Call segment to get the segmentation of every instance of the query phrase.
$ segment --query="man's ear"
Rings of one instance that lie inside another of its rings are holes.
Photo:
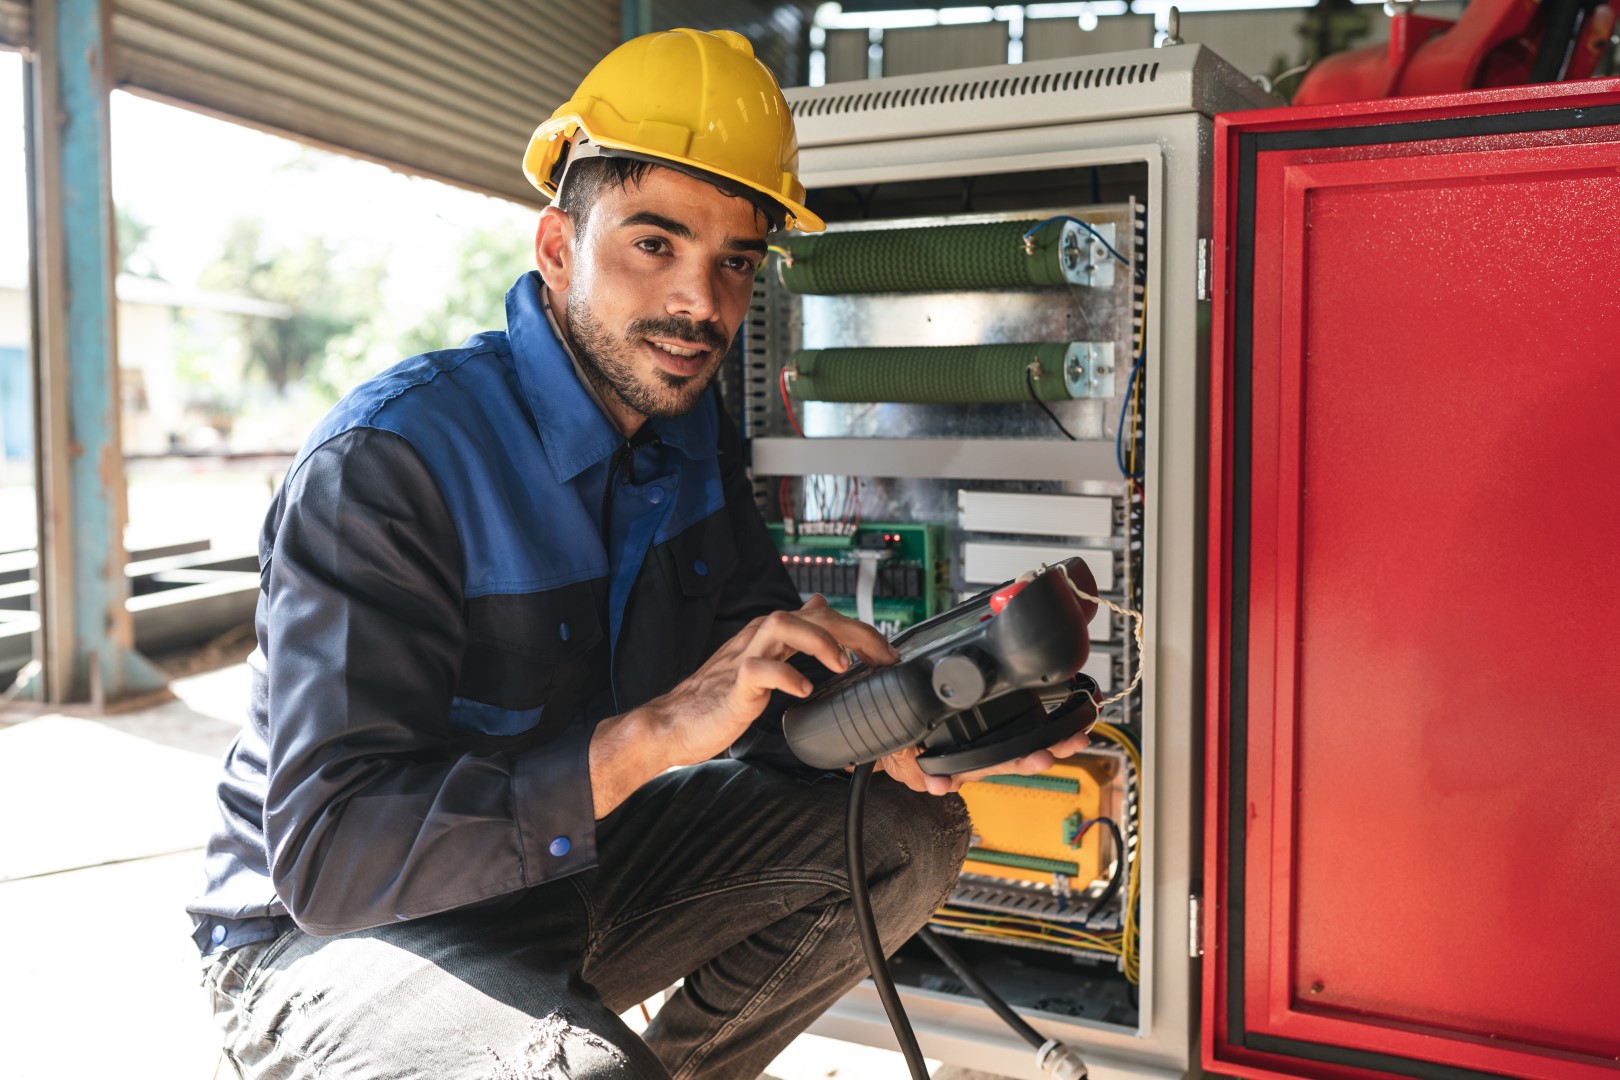
[[[568,214],[552,204],[542,210],[538,221],[535,242],[536,266],[544,282],[553,292],[560,293],[567,291],[571,280],[573,255],[574,225]]]

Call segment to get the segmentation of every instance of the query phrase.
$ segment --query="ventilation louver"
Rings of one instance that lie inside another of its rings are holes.
[[[795,118],[888,109],[1066,92],[1150,83],[1156,79],[1160,64],[1155,62],[1087,68],[1033,75],[971,80],[902,89],[858,91],[791,101],[790,108]]]

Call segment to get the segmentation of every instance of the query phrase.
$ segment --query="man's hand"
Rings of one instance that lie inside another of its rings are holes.
[[[1079,733],[1048,748],[998,765],[966,773],[947,775],[933,775],[922,772],[916,763],[921,747],[897,751],[878,760],[878,768],[915,791],[943,795],[958,791],[964,783],[995,775],[1032,775],[1045,771],[1058,760],[1078,752],[1090,743],[1087,734]]]
[[[900,656],[874,627],[834,612],[818,594],[797,611],[779,611],[754,620],[723,645],[697,671],[666,694],[637,709],[602,722],[593,736],[590,748],[591,781],[597,818],[604,816],[643,783],[667,768],[706,761],[728,748],[764,709],[772,692],[778,690],[800,699],[809,695],[813,686],[786,661],[798,652],[812,656],[836,673],[848,668],[848,650],[872,666],[896,663]]]

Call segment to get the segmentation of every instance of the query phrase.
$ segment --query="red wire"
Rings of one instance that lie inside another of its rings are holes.
[[[790,399],[787,386],[788,370],[785,366],[780,372],[779,383],[783,405],[790,423],[797,434],[801,437],[806,437],[796,418]]]

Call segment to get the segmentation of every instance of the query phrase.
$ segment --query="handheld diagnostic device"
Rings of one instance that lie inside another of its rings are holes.
[[[1071,558],[1019,578],[910,628],[893,641],[901,661],[881,668],[857,663],[784,712],[783,730],[791,751],[809,766],[831,769],[864,764],[905,747],[924,746],[917,765],[927,774],[946,775],[987,767],[1043,749],[1087,728],[1095,721],[1097,685],[1079,671],[1089,655],[1088,626],[1097,604],[1078,596],[1075,589],[1095,596],[1096,584],[1083,559]]]

